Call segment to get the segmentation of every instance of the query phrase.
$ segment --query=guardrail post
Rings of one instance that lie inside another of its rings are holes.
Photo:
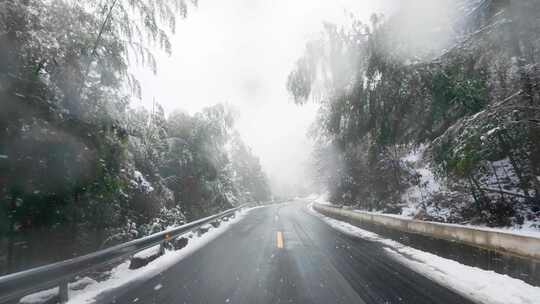
[[[63,304],[63,303],[67,303],[69,298],[68,291],[68,281],[66,280],[64,281],[62,281],[59,286],[59,302]]]
[[[159,253],[159,255],[164,255],[165,251],[165,245],[166,241],[162,241],[160,244]]]

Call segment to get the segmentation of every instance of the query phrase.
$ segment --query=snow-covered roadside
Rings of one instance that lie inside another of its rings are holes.
[[[504,227],[494,228],[483,225],[473,225],[469,224],[465,225],[446,223],[442,224],[460,227],[473,228],[479,230],[489,231],[531,237],[540,238],[540,229],[535,227],[540,225],[538,221],[528,221],[526,220],[523,225],[519,226]],[[408,216],[405,211],[401,214],[395,214],[385,213],[381,211],[369,211],[357,209],[351,209],[349,210],[365,213],[365,214],[382,215],[395,218],[409,220],[413,220],[414,218],[409,212]],[[326,194],[320,195],[313,194],[306,198],[310,201],[321,205],[336,206],[326,200]],[[411,209],[406,209],[409,211],[415,209],[411,207]],[[441,222],[432,222],[436,224]],[[413,205],[409,205],[408,208]]]
[[[326,205],[333,205],[328,200],[329,193],[327,192],[323,192],[325,193],[319,194],[314,193],[302,199],[306,200],[317,203],[317,204]]]
[[[383,244],[389,255],[401,263],[417,272],[422,274],[439,283],[452,289],[478,303],[501,304],[531,304],[540,303],[540,288],[528,284],[520,280],[508,276],[466,265],[406,246],[398,242],[383,238],[376,234],[362,229],[342,221],[336,220],[316,212],[310,203],[309,208],[310,212],[320,218],[335,229],[347,234]]]
[[[450,197],[453,192],[446,187],[444,182],[436,177],[430,164],[424,155],[428,147],[425,145],[422,145],[412,150],[400,159],[404,163],[408,164],[419,177],[419,183],[407,189],[401,198],[405,205],[402,208],[400,217],[412,219],[421,212],[422,204],[433,198],[433,195],[442,193]],[[519,180],[513,169],[509,158],[496,161],[489,162],[489,168],[493,171],[491,175],[483,176],[480,180],[484,188],[493,189],[499,189],[501,180],[507,180],[506,187],[514,186],[512,188],[504,190],[510,193],[515,193],[522,195],[521,191],[518,186]],[[493,228],[480,225],[467,225],[475,228],[519,235],[536,237],[540,238],[540,219],[528,219],[525,214],[523,223],[514,225],[509,227]],[[441,203],[439,200],[435,200],[435,204],[428,204],[424,206],[422,211],[431,216],[447,220],[453,212],[448,204]],[[488,133],[493,132],[493,130],[486,132]],[[384,214],[390,216],[396,215]]]
[[[162,256],[145,266],[141,268],[133,270],[129,269],[130,262],[126,261],[116,267],[110,271],[108,279],[100,282],[94,280],[87,277],[82,278],[74,282],[69,284],[69,303],[74,304],[92,303],[97,296],[105,291],[120,287],[130,282],[149,279],[157,275],[186,257],[190,255],[210,242],[226,231],[230,226],[242,220],[246,214],[259,206],[254,208],[244,209],[236,214],[234,218],[222,223],[216,228],[211,227],[209,231],[199,236],[192,234],[187,245],[179,251],[168,251]],[[58,287],[47,290],[23,297],[19,303],[28,304],[42,303],[54,297],[58,292]]]
[[[409,164],[419,177],[419,184],[408,188],[402,196],[402,200],[407,204],[402,209],[401,215],[413,218],[416,213],[418,213],[421,203],[430,197],[435,192],[440,191],[443,187],[440,182],[436,179],[435,175],[432,171],[429,164],[423,160],[427,147],[427,146],[423,144],[416,149],[412,149],[408,154],[401,158],[401,161]],[[437,212],[440,213],[441,209]]]

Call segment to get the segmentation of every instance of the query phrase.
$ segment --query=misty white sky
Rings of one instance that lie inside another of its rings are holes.
[[[316,36],[321,30],[323,21],[341,23],[346,21],[345,12],[350,11],[366,20],[374,12],[384,12],[390,0],[227,0],[199,0],[199,7],[190,11],[187,19],[178,23],[177,32],[173,39],[173,53],[171,57],[158,55],[158,72],[156,76],[146,70],[134,68],[143,86],[143,101],[134,100],[132,106],[143,105],[151,108],[153,98],[164,107],[167,113],[179,109],[193,113],[205,107],[221,102],[232,104],[239,110],[240,116],[236,126],[245,141],[260,158],[263,167],[270,177],[274,187],[302,183],[307,162],[311,151],[311,144],[306,137],[306,132],[315,115],[315,105],[299,107],[293,104],[285,89],[286,78],[294,63],[302,55],[306,41]]]

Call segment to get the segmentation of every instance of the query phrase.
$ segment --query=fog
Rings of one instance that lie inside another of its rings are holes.
[[[192,113],[219,102],[226,102],[236,107],[239,113],[237,128],[246,142],[260,158],[263,167],[269,176],[275,191],[306,182],[306,164],[311,152],[311,143],[306,137],[306,132],[315,115],[315,105],[299,107],[291,102],[285,88],[286,78],[296,60],[301,56],[306,42],[318,34],[324,21],[343,23],[347,21],[346,12],[350,11],[367,20],[371,13],[385,10],[387,1],[371,1],[343,0],[339,1],[319,0],[285,1],[239,0],[227,1],[205,0],[199,2],[198,8],[192,10],[187,19],[179,23],[173,41],[173,53],[170,57],[163,54],[158,54],[158,74],[154,75],[143,68],[134,68],[143,86],[142,100],[133,100],[133,106],[142,105],[150,107],[153,99],[164,106],[167,113],[179,108]]]
[[[449,48],[455,43],[463,29],[463,25],[461,21],[465,16],[468,6],[474,6],[477,1],[473,0],[401,0],[396,3],[396,14],[389,17],[391,21],[389,25],[394,42],[399,46],[401,54],[405,60],[412,60],[417,61],[430,60],[435,56],[440,55],[444,50]]]
[[[350,13],[367,22],[373,13],[389,15],[400,7],[407,7],[407,12],[397,22],[398,36],[407,41],[415,41],[417,47],[422,47],[437,33],[439,37],[448,37],[450,29],[437,26],[443,24],[449,17],[446,1],[407,1],[390,0],[376,1],[342,0],[338,1],[316,0],[286,1],[238,0],[227,1],[205,0],[200,2],[198,8],[191,10],[187,19],[179,23],[173,42],[173,55],[158,54],[158,75],[142,68],[133,67],[143,86],[142,100],[133,100],[133,106],[141,105],[151,107],[153,100],[163,105],[167,113],[179,109],[192,113],[215,103],[224,102],[233,106],[238,110],[239,116],[236,126],[243,138],[259,157],[264,168],[270,178],[274,191],[282,192],[286,189],[307,184],[308,178],[306,172],[312,146],[305,134],[316,113],[316,105],[310,104],[300,107],[292,103],[285,89],[286,78],[297,59],[301,56],[307,41],[316,37],[321,30],[323,22],[347,24]],[[449,43],[446,39],[437,43],[437,49]]]

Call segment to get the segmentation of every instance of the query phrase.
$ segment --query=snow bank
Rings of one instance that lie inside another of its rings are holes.
[[[159,255],[160,247],[161,246],[157,245],[152,247],[151,247],[137,253],[138,254],[133,255],[134,258],[138,258],[143,259],[149,258],[157,255],[158,253]]]
[[[21,299],[19,303],[24,304],[29,304],[44,303],[50,300],[55,297],[58,293],[60,288],[56,287],[51,289],[36,293],[26,296],[25,297]]]
[[[531,304],[540,303],[540,288],[528,284],[520,280],[508,276],[466,265],[406,246],[393,240],[385,239],[374,233],[362,229],[347,223],[333,219],[316,212],[311,203],[309,207],[311,213],[319,217],[335,229],[347,234],[383,244],[389,256],[417,272],[479,303],[500,304]]]
[[[447,259],[425,252],[408,247],[398,249],[384,248],[387,252],[401,263],[418,272],[423,274],[442,285],[448,286],[453,290],[465,296],[481,303],[500,304],[531,304],[540,303],[540,288],[528,284],[520,280],[504,275],[461,264],[455,261]]]
[[[180,250],[176,251],[166,251],[164,255],[145,266],[141,268],[132,270],[129,269],[130,261],[126,261],[112,269],[109,273],[109,278],[104,281],[98,282],[86,277],[69,284],[69,299],[68,303],[75,304],[79,304],[92,303],[97,296],[105,291],[120,287],[134,281],[143,280],[147,280],[159,274],[206,245],[223,233],[232,225],[242,220],[253,208],[248,208],[236,213],[235,217],[226,222],[222,222],[217,228],[210,226],[208,232],[199,236],[193,234],[186,246]],[[19,303],[26,304],[31,304],[42,303],[54,297],[58,292],[58,287],[47,290],[23,297]],[[156,249],[150,248],[147,252],[141,254],[147,254]],[[80,289],[82,281],[87,285]]]

